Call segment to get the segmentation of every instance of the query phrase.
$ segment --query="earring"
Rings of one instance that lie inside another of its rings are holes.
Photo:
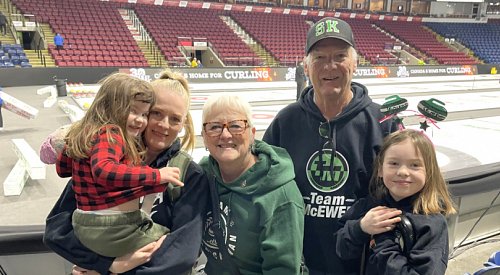
[[[208,151],[208,149],[209,148],[205,147],[205,150]]]

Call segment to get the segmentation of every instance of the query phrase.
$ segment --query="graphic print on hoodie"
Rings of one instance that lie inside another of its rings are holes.
[[[254,153],[258,156],[257,162],[233,182],[223,183],[217,162],[211,157],[203,158],[200,164],[210,178],[211,192],[217,192],[211,196],[220,202],[215,204],[219,207],[220,226],[214,216],[214,210],[208,213],[205,219],[202,247],[207,259],[205,272],[210,275],[232,274],[227,262],[222,262],[222,258],[228,253],[222,253],[219,249],[227,249],[231,258],[229,262],[237,265],[241,274],[298,274],[300,267],[303,241],[304,209],[303,200],[299,190],[294,180],[293,164],[288,154],[284,149],[271,146],[264,142],[256,140]],[[215,229],[222,232],[224,244],[219,246],[217,240]]]
[[[356,274],[357,262],[341,262],[335,254],[336,239],[335,233],[338,229],[337,220],[352,206],[354,202],[368,194],[368,184],[372,171],[373,161],[385,136],[398,129],[393,120],[388,120],[381,124],[378,120],[384,117],[380,111],[380,106],[372,101],[365,86],[352,82],[353,99],[336,118],[327,122],[314,102],[314,91],[312,87],[304,91],[298,102],[290,104],[279,112],[264,134],[263,140],[273,145],[285,148],[292,158],[296,176],[295,180],[302,194],[305,205],[305,222],[304,253],[307,267],[314,269],[339,274]],[[329,123],[328,133],[319,130],[321,123]]]

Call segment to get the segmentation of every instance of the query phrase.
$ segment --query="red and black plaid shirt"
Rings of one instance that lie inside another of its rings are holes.
[[[56,164],[56,169],[59,176],[64,177],[72,176],[73,182],[73,188],[76,194],[77,206],[79,209],[87,211],[107,209],[124,203],[148,194],[158,192],[163,192],[166,186],[165,184],[160,184],[160,174],[158,169],[154,169],[147,166],[131,166],[129,161],[124,154],[124,141],[115,129],[104,126],[96,136],[90,151],[90,158],[75,160],[67,156],[65,151],[59,155]],[[108,142],[107,133],[109,131],[116,142],[112,143]]]

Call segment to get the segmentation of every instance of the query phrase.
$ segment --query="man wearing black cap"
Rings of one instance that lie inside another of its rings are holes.
[[[294,163],[297,183],[304,199],[306,212],[305,221],[304,250],[305,262],[309,269],[311,275],[322,274],[359,274],[361,257],[349,261],[341,260],[336,253],[336,233],[338,229],[337,221],[355,201],[368,194],[368,183],[372,173],[372,164],[384,136],[398,129],[393,119],[378,123],[383,117],[379,105],[371,101],[366,87],[351,80],[357,66],[357,56],[352,29],[348,23],[337,18],[324,18],[314,24],[307,34],[304,63],[305,72],[312,85],[304,90],[299,100],[281,110],[264,134],[264,141],[287,149]]]

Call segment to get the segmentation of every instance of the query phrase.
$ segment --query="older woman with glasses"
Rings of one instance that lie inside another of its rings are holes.
[[[209,98],[203,109],[203,127],[202,134],[205,146],[211,155],[201,160],[200,164],[208,175],[211,187],[212,211],[208,213],[205,220],[202,247],[207,259],[205,270],[207,275],[242,274],[300,274],[303,237],[304,207],[303,200],[294,180],[293,163],[285,150],[255,139],[255,131],[251,119],[250,105],[236,96],[225,95]]]

